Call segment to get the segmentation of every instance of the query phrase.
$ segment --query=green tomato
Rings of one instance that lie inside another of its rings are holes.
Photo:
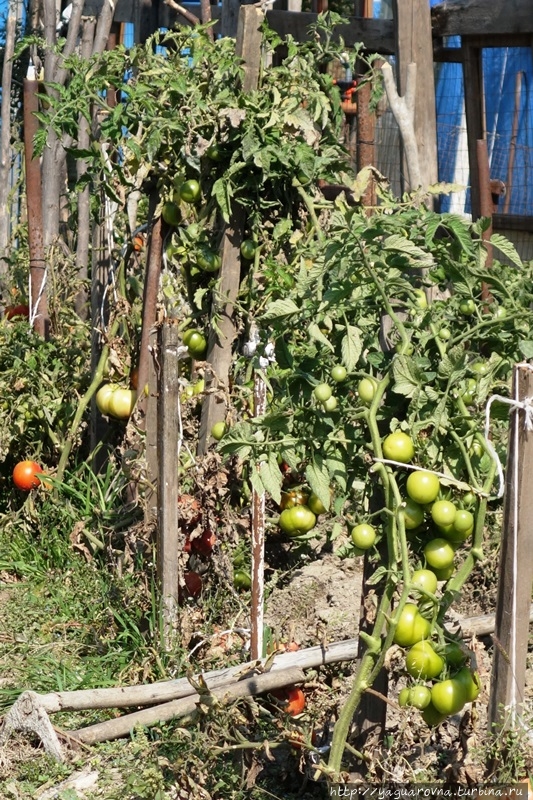
[[[463,685],[459,680],[453,678],[441,681],[433,685],[431,692],[431,702],[437,711],[448,716],[458,713],[464,706],[466,702],[466,690]]]
[[[401,707],[405,707],[409,704],[409,700],[410,690],[407,686],[400,691],[398,698],[398,705]]]
[[[200,197],[201,193],[201,189],[200,185],[198,181],[194,179],[191,179],[186,181],[181,185],[179,193],[180,195],[180,199],[187,203],[193,203],[197,201]]]
[[[454,573],[455,569],[455,565],[452,563],[447,567],[439,569],[440,568],[431,568],[433,572],[434,572],[436,576],[438,581],[447,581]]]
[[[451,331],[447,328],[441,328],[438,332],[438,336],[442,341],[446,341],[450,340],[452,335]]]
[[[228,429],[227,424],[223,421],[219,421],[214,424],[211,429],[211,437],[218,441],[222,439]]]
[[[336,382],[341,382],[345,380],[347,376],[347,372],[346,368],[342,365],[335,365],[331,371],[331,375],[332,379]]]
[[[433,594],[437,591],[438,582],[435,573],[427,569],[419,569],[414,571],[411,580],[411,584],[414,589],[420,589],[426,592]]]
[[[206,156],[211,160],[217,162],[222,159],[222,151],[218,142],[215,141],[207,148],[206,152]]]
[[[414,644],[409,650],[406,656],[406,669],[409,675],[418,680],[430,680],[437,677],[442,671],[444,667],[444,660],[434,649],[432,645],[429,641],[425,640]]]
[[[256,245],[254,241],[250,239],[246,239],[242,241],[240,248],[240,252],[242,256],[245,260],[251,260],[254,258],[256,250]]]
[[[338,404],[338,401],[336,397],[332,395],[331,397],[326,400],[323,404],[325,410],[329,412],[333,411],[337,408]]]
[[[439,526],[445,527],[449,525],[453,525],[457,511],[456,507],[451,501],[445,500],[437,500],[431,507],[431,516],[435,524]]]
[[[316,524],[316,516],[308,506],[299,504],[283,510],[279,518],[279,526],[285,533],[291,537],[296,537],[304,534],[310,531]]]
[[[501,306],[498,306],[494,314],[495,318],[501,320],[503,320],[507,318],[507,312],[505,308]]]
[[[470,316],[475,313],[476,305],[473,299],[469,298],[464,300],[460,303],[459,308],[461,313],[466,316]]]
[[[425,723],[430,727],[434,727],[438,725],[443,722],[446,717],[446,714],[441,714],[434,706],[432,702],[424,709],[422,713],[422,717]]]
[[[434,473],[427,471],[417,470],[410,473],[407,479],[406,486],[406,490],[410,498],[417,503],[421,505],[426,505],[435,501],[440,490],[440,485],[439,478]]]
[[[358,396],[365,405],[370,405],[375,395],[377,386],[376,381],[370,378],[364,378],[359,381],[357,389]]]
[[[412,687],[409,692],[408,705],[421,710],[425,709],[431,701],[431,690],[426,686],[420,684]]]
[[[238,590],[249,590],[251,587],[251,578],[249,574],[243,570],[239,568],[234,574],[234,587]]]
[[[403,463],[407,463],[411,461],[414,455],[414,447],[412,439],[406,434],[401,431],[397,431],[388,435],[383,442],[383,454],[386,459]]]
[[[351,532],[351,538],[354,545],[361,550],[367,550],[374,545],[377,537],[375,529],[370,524],[362,523],[353,528]]]
[[[471,371],[479,377],[485,376],[489,372],[489,368],[488,364],[484,361],[475,361],[471,366]]]
[[[417,308],[421,310],[425,310],[428,306],[426,294],[423,289],[419,288],[413,290],[414,299],[414,303]]]
[[[421,505],[418,504],[409,497],[404,502],[401,507],[401,511],[404,519],[404,523],[406,530],[414,530],[420,526],[424,519],[424,510]]]
[[[330,386],[326,383],[321,383],[316,386],[313,391],[314,396],[317,401],[323,404],[330,399],[332,395],[332,391]]]
[[[178,226],[181,220],[181,213],[178,205],[170,200],[165,202],[162,208],[162,217],[165,223],[171,226]]]
[[[201,359],[205,356],[207,349],[207,342],[203,334],[199,331],[195,331],[188,337],[187,346],[186,344],[190,357],[197,359]]]
[[[429,621],[422,617],[416,605],[412,603],[406,603],[397,621],[393,641],[400,646],[410,646],[428,637],[430,633],[431,629]]]
[[[453,547],[449,541],[443,538],[435,538],[426,544],[423,551],[428,565],[437,570],[445,570],[453,565],[455,552]]]
[[[210,272],[216,272],[220,269],[221,263],[221,259],[219,255],[213,251],[206,245],[200,245],[196,252],[196,263],[203,271]]]
[[[307,504],[313,513],[317,516],[321,514],[326,513],[327,509],[317,495],[312,492],[308,499]]]
[[[466,696],[466,702],[474,702],[480,694],[481,686],[479,674],[470,670],[469,668],[465,666],[455,675],[453,679],[459,682],[464,688]]]

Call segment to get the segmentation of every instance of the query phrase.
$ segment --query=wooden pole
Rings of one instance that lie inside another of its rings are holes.
[[[420,181],[423,188],[438,181],[438,172],[436,124],[436,111],[431,20],[430,4],[425,0],[394,0],[394,14],[396,22],[397,50],[397,85],[400,96],[404,96],[408,91],[408,73],[409,65],[416,64],[416,86],[414,102],[414,128],[420,164]],[[412,190],[416,188],[410,180]]]
[[[253,488],[252,493],[252,564],[251,587],[251,659],[260,659],[263,655],[264,600],[265,529],[265,493],[259,493]],[[266,385],[260,373],[256,372],[254,379],[254,416],[262,416],[266,410]]]
[[[527,424],[530,417],[523,408],[513,408],[511,418],[506,475],[503,527],[500,559],[490,699],[489,704],[489,732],[493,725],[513,724],[521,719],[524,697],[526,662],[528,647],[530,609],[533,581],[533,495],[530,484],[533,467],[533,433]],[[521,403],[533,397],[533,371],[526,365],[517,365],[513,373],[513,399]]]
[[[492,222],[493,208],[493,203],[490,185],[490,171],[487,146],[485,138],[477,141],[476,154],[477,152],[478,178],[478,189],[480,201],[480,215],[489,219],[490,223],[489,227],[482,232],[482,238],[485,242],[486,253],[487,253],[485,265],[487,269],[491,269],[493,262],[493,248],[490,242],[493,230]],[[490,293],[488,282],[482,282],[482,299],[486,302],[491,302],[493,298]]]
[[[234,205],[229,223],[224,233],[220,277],[216,296],[213,300],[211,318],[217,322],[210,329],[206,359],[205,384],[207,394],[203,403],[199,435],[198,452],[201,456],[206,452],[212,440],[210,432],[214,424],[224,420],[226,413],[226,398],[229,386],[229,374],[232,358],[232,347],[236,334],[234,315],[234,305],[239,291],[241,266],[240,247],[243,237],[245,218],[242,206]],[[254,6],[242,6],[240,10],[236,49],[237,55],[242,58],[244,67],[243,92],[250,92],[257,86],[261,61],[261,51],[262,37],[260,28],[264,15],[262,11]]]
[[[177,325],[174,321],[165,321],[160,328],[160,375],[158,405],[158,453],[159,469],[158,492],[158,546],[157,555],[160,583],[164,646],[168,650],[172,649],[178,628],[179,614],[178,593],[184,577],[180,574],[180,555],[183,551],[184,542],[180,542],[180,535],[178,525],[178,465],[177,460],[179,436],[180,393],[179,380],[179,361],[178,352],[180,341]]]
[[[462,40],[462,56],[465,110],[470,173],[470,190],[472,219],[476,220],[480,217],[481,211],[479,185],[477,180],[478,172],[478,160],[477,141],[485,138],[483,95],[483,85],[481,49],[470,42],[468,37],[464,36]]]
[[[33,143],[39,124],[36,114],[39,110],[38,103],[38,81],[32,78],[25,78],[23,84],[24,140],[24,156],[26,175],[26,193],[28,224],[28,235],[30,255],[30,296],[31,322],[35,331],[43,337],[47,335],[49,324],[47,308],[46,277],[47,277],[44,250],[40,159],[33,157]]]

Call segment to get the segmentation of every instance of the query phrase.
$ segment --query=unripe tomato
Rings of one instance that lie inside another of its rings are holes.
[[[383,454],[386,459],[404,463],[411,461],[414,455],[414,447],[412,439],[408,435],[401,431],[397,431],[388,435],[383,442]]]
[[[420,526],[424,519],[424,509],[418,503],[414,502],[411,498],[407,498],[402,505],[401,510],[404,517],[404,522],[406,530],[414,530]]]
[[[434,649],[432,645],[429,641],[425,640],[414,644],[409,650],[406,656],[406,668],[408,673],[415,679],[430,680],[437,677],[442,671],[444,667],[444,660]]]
[[[406,482],[406,490],[410,498],[417,503],[421,505],[425,505],[434,502],[438,495],[440,488],[440,482],[438,477],[434,473],[424,470],[415,470],[410,473]]]
[[[452,336],[451,331],[447,328],[441,328],[438,332],[438,337],[443,341],[448,341],[451,337]]]
[[[327,509],[317,495],[312,492],[308,499],[307,504],[310,509],[317,516],[327,512]]]
[[[217,441],[221,440],[227,431],[227,424],[223,421],[219,421],[214,424],[211,429],[211,437]]]
[[[109,403],[111,396],[115,390],[119,388],[117,384],[106,383],[96,393],[95,401],[98,409],[102,414],[107,415],[109,414]]]
[[[181,213],[178,205],[172,201],[168,200],[170,201],[165,202],[162,209],[162,217],[165,222],[169,225],[174,227],[179,225],[181,220]]]
[[[411,584],[414,589],[419,589],[434,594],[437,589],[438,583],[435,573],[427,569],[419,569],[414,571],[411,580]]]
[[[418,608],[414,603],[406,603],[397,621],[393,642],[401,646],[410,646],[428,637],[431,629],[430,623],[420,615]]]
[[[398,698],[398,703],[400,707],[405,707],[408,705],[409,699],[410,690],[407,686],[400,691]]]
[[[453,525],[456,514],[456,506],[451,501],[445,500],[439,500],[434,502],[431,508],[431,516],[436,525],[444,527],[449,525]]]
[[[22,491],[29,491],[40,486],[41,482],[37,475],[43,473],[43,470],[37,462],[30,460],[24,460],[15,465],[12,476],[13,482],[16,488]]]
[[[477,672],[472,672],[469,668],[465,666],[452,678],[458,682],[464,687],[466,699],[465,702],[472,702],[476,700],[480,693],[481,689],[481,685],[479,675]]]
[[[234,573],[234,577],[233,581],[235,589],[240,590],[249,590],[251,587],[251,578],[249,574],[243,570],[239,569]]]
[[[335,365],[331,371],[331,375],[332,379],[336,382],[341,382],[345,380],[347,376],[347,372],[346,368],[342,365]]]
[[[462,683],[456,679],[452,678],[434,684],[431,691],[431,701],[436,710],[442,714],[451,715],[457,713],[462,709],[466,702],[466,691]]]
[[[424,709],[422,713],[422,717],[425,723],[430,727],[434,727],[440,724],[446,718],[446,714],[441,714],[434,706],[432,702]]]
[[[329,399],[324,402],[323,405],[325,410],[330,412],[335,410],[336,409],[338,405],[338,401],[336,397],[332,395]]]
[[[433,572],[434,572],[436,576],[438,581],[446,581],[454,574],[455,568],[453,563],[447,567],[439,569],[437,568],[431,568]]]
[[[412,687],[409,692],[408,705],[412,706],[420,710],[425,709],[431,701],[431,690],[426,686],[421,684]]]
[[[221,266],[221,259],[218,253],[216,253],[206,245],[199,245],[196,254],[196,263],[204,272],[217,272]]]
[[[370,524],[362,523],[353,528],[351,532],[351,538],[354,545],[361,550],[366,550],[374,545],[376,538],[376,531]]]
[[[489,368],[488,364],[484,361],[476,361],[471,365],[471,369],[479,378],[489,373]]]
[[[310,531],[316,524],[316,515],[305,505],[297,505],[283,510],[279,518],[279,526],[289,536],[294,537],[302,535]]]
[[[186,181],[181,185],[180,190],[180,199],[187,203],[193,203],[197,201],[200,197],[201,193],[201,189],[200,185],[198,181],[194,179],[191,179]]]
[[[414,301],[416,307],[421,310],[425,310],[428,306],[426,294],[423,289],[419,288],[419,289],[413,289]]]
[[[206,156],[211,160],[217,162],[221,160],[222,156],[222,151],[218,142],[214,141],[207,149],[206,152]]]
[[[241,242],[240,248],[240,252],[242,256],[246,260],[251,260],[254,258],[256,250],[256,245],[254,241],[250,239],[246,239]]]
[[[118,419],[128,419],[134,408],[137,398],[137,394],[134,390],[118,387],[110,394],[108,405],[108,413],[112,416]]]
[[[450,542],[443,538],[439,537],[431,540],[426,544],[423,551],[428,565],[437,570],[445,570],[453,565],[455,552]]]
[[[193,331],[191,335],[188,338],[186,346],[191,357],[197,359],[201,359],[205,356],[207,349],[207,343],[206,339],[202,333],[198,331]]]
[[[330,399],[332,395],[332,391],[330,386],[326,383],[321,383],[316,386],[313,391],[313,395],[317,401],[323,404]]]
[[[459,308],[461,313],[466,316],[470,316],[475,313],[476,305],[473,299],[469,298],[470,299],[463,300],[460,304]]]
[[[364,378],[359,381],[357,389],[358,396],[365,405],[370,405],[375,395],[377,386],[376,382],[372,379],[368,378]]]

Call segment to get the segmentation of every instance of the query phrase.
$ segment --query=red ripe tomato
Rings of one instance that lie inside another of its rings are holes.
[[[17,489],[24,491],[29,491],[40,486],[41,482],[37,475],[43,472],[42,468],[34,461],[27,460],[17,463],[13,471],[13,481]]]
[[[212,552],[217,540],[215,534],[210,529],[206,528],[200,537],[192,538],[190,543],[193,551],[201,555],[207,556],[211,555]]]
[[[4,315],[7,320],[10,320],[16,318],[29,318],[29,306],[26,304],[21,304],[14,306],[10,306],[5,309]]]
[[[303,712],[305,705],[305,695],[302,689],[298,687],[288,687],[272,691],[271,694],[278,699],[284,702],[283,711],[292,716],[297,716]]]
[[[197,597],[201,593],[202,589],[202,578],[197,572],[193,571],[188,571],[184,573],[185,592],[185,596],[192,597]]]

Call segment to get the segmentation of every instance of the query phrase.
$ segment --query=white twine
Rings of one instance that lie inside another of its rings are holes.
[[[401,467],[413,471],[418,471],[429,472],[446,481],[453,484],[458,488],[467,491],[473,491],[478,495],[488,497],[489,495],[479,491],[463,481],[454,478],[448,474],[431,470],[428,468],[382,458],[374,457],[373,462]]]
[[[37,313],[41,299],[44,293],[46,287],[48,270],[48,265],[47,263],[43,271],[42,279],[36,302],[32,304],[31,270],[30,272],[29,295],[30,312],[29,319],[29,324],[32,329],[38,315]]]

